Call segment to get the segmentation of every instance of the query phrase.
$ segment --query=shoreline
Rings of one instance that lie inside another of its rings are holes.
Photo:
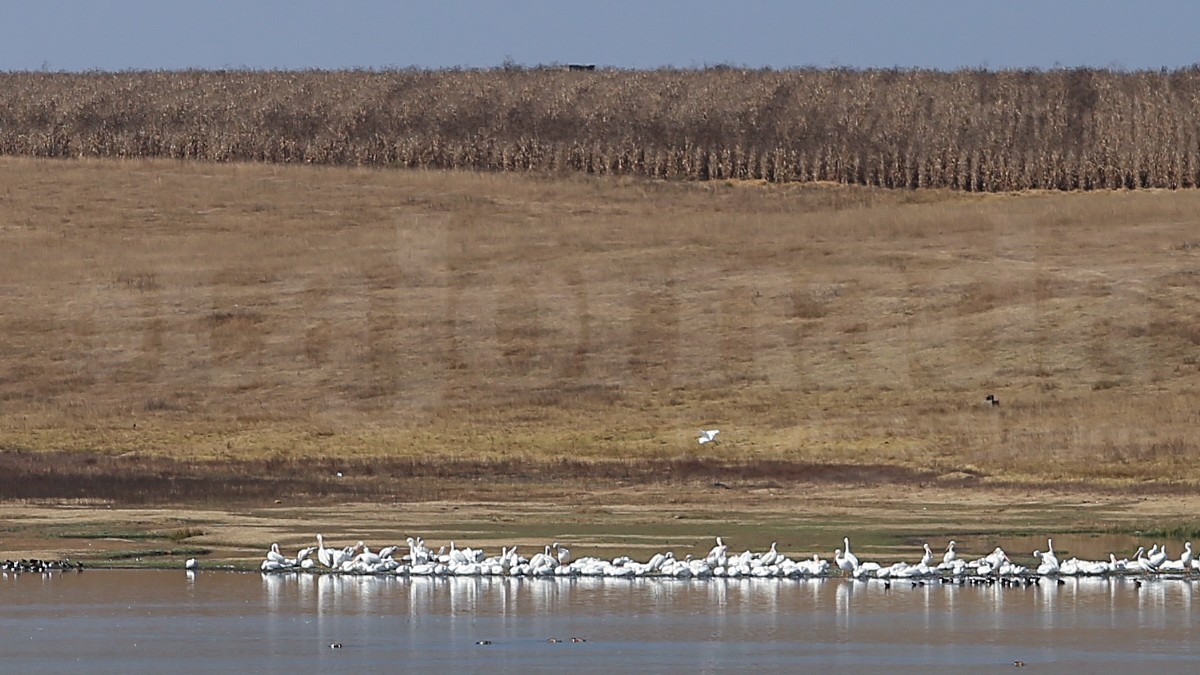
[[[93,504],[0,503],[0,519],[7,525],[0,537],[0,558],[72,559],[91,567],[182,569],[185,558],[197,557],[202,565],[254,571],[272,542],[289,552],[312,543],[318,531],[331,542],[363,540],[375,549],[420,535],[435,548],[450,541],[488,550],[514,545],[533,553],[552,541],[563,541],[577,555],[639,555],[672,549],[679,557],[704,555],[718,534],[738,550],[763,550],[776,541],[781,552],[794,556],[831,555],[843,536],[851,536],[860,555],[909,558],[922,541],[943,545],[948,538],[959,541],[962,554],[987,553],[998,542],[1072,536],[1083,546],[1117,547],[1124,540],[1180,542],[1195,535],[1195,521],[1178,515],[1197,512],[1200,494],[1140,495],[1055,488],[952,488],[909,485],[848,486],[810,484],[745,490],[680,490],[678,485],[634,486],[553,499],[543,497],[505,501],[464,500],[377,503],[343,502],[324,505],[248,504],[230,508],[183,506],[122,507]]]

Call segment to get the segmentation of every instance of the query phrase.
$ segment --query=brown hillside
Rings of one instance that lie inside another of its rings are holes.
[[[997,196],[717,181],[699,183],[158,161],[63,161],[0,160],[0,444],[12,451],[77,450],[143,460],[144,470],[163,477],[176,470],[149,461],[254,462],[247,471],[287,474],[303,490],[304,470],[327,476],[343,462],[359,471],[435,476],[457,461],[467,474],[486,480],[493,462],[510,476],[592,475],[641,480],[656,471],[689,476],[759,476],[861,480],[1053,480],[1195,482],[1198,420],[1200,193],[1147,191]],[[25,472],[54,471],[8,453],[4,459]],[[720,444],[699,446],[700,428],[721,428]],[[981,404],[989,392],[1002,400],[997,408]],[[820,472],[804,466],[853,467]]]

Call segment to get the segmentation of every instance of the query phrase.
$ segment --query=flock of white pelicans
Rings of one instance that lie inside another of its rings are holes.
[[[420,538],[409,538],[405,546],[387,546],[375,552],[361,541],[346,547],[327,547],[321,534],[316,535],[316,546],[303,547],[293,558],[282,554],[277,544],[272,544],[261,564],[261,572],[276,573],[301,571],[364,575],[437,576],[594,577],[701,579],[708,578],[799,578],[845,576],[861,580],[926,579],[989,581],[1035,580],[1044,576],[1060,577],[1116,575],[1190,575],[1200,571],[1200,561],[1193,558],[1192,542],[1187,542],[1178,558],[1170,557],[1165,546],[1139,547],[1133,558],[1118,559],[1111,553],[1108,560],[1082,560],[1074,557],[1059,561],[1051,538],[1045,551],[1034,550],[1035,568],[1013,562],[999,546],[988,555],[970,560],[959,557],[951,540],[941,555],[936,555],[926,542],[920,562],[887,564],[860,561],[852,551],[848,537],[830,561],[814,554],[810,559],[794,560],[777,550],[775,543],[765,552],[732,553],[719,536],[707,556],[676,558],[672,552],[658,553],[643,563],[624,556],[608,559],[596,557],[573,558],[569,549],[556,542],[529,557],[519,554],[516,546],[503,548],[499,555],[488,555],[481,549],[459,548],[453,542],[434,551]],[[196,569],[199,565],[194,558],[186,562],[187,569]]]

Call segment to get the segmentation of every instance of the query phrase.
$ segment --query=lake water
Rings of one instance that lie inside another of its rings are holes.
[[[584,672],[638,669],[644,672],[719,672],[738,667],[763,666],[782,672],[866,672],[913,673],[1012,670],[1014,661],[1024,661],[1027,671],[1093,673],[1181,667],[1200,659],[1200,633],[1193,609],[1195,580],[1069,579],[1061,586],[1050,578],[1030,587],[891,584],[842,580],[672,580],[457,578],[389,578],[213,572],[92,570],[81,572],[0,576],[0,647],[4,672],[55,673],[84,668],[90,673],[165,672],[303,672],[352,669],[376,672],[422,668],[463,673],[563,669]]]

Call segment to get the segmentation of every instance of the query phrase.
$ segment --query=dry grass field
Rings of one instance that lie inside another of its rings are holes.
[[[1138,191],[985,195],[824,185],[460,173],[133,160],[44,160],[6,157],[0,160],[0,496],[162,501],[331,495],[368,500],[551,494],[639,483],[792,483],[815,480],[862,484],[1069,485],[1145,491],[1192,489],[1200,480],[1200,372],[1200,191]],[[698,445],[700,428],[721,428],[718,444]],[[990,392],[1002,405],[982,405]]]

